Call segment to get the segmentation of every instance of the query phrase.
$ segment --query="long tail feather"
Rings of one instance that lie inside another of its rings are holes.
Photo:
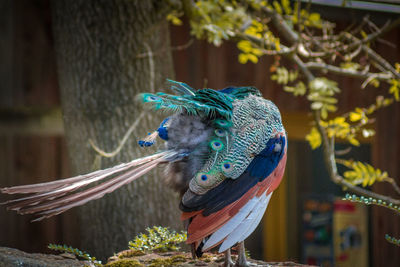
[[[152,162],[138,168],[128,172],[114,179],[87,190],[52,201],[30,208],[21,209],[18,213],[23,214],[27,214],[38,213],[41,217],[37,219],[47,218],[63,212],[74,207],[82,205],[90,201],[103,197],[105,194],[110,193],[124,185],[133,181],[157,166],[159,162]],[[138,171],[138,172],[134,174],[132,173]]]
[[[11,187],[1,189],[1,192],[10,194],[19,193],[35,193],[35,194],[17,199],[8,201],[1,204],[6,204],[8,209],[13,210],[20,214],[35,214],[41,216],[33,221],[36,221],[56,215],[74,207],[82,205],[92,200],[100,198],[106,194],[110,193],[124,185],[133,181],[146,173],[171,157],[175,157],[177,153],[170,151],[166,151],[147,157],[142,158],[107,169],[98,171],[91,173],[48,183]],[[114,177],[95,186],[78,192],[76,190],[87,186],[93,183],[109,177],[116,173],[120,173]]]
[[[30,193],[47,192],[64,186],[69,184],[73,184],[84,180],[92,178],[97,178],[93,182],[103,178],[105,178],[113,174],[127,169],[132,167],[137,166],[156,159],[164,156],[169,152],[168,151],[137,159],[127,163],[123,163],[113,167],[102,170],[95,171],[84,175],[80,175],[70,178],[63,179],[49,182],[33,184],[29,185],[25,185],[10,187],[0,188],[0,193],[11,194],[23,194]]]

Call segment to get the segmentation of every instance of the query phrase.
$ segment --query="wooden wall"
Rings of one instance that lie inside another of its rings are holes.
[[[66,149],[60,126],[56,125],[47,132],[38,133],[23,127],[17,127],[15,131],[10,131],[10,125],[26,125],[33,114],[19,107],[27,107],[36,111],[37,117],[48,110],[57,109],[60,104],[50,18],[49,0],[16,1],[8,0],[0,0],[0,73],[0,185],[4,186],[49,180],[55,177],[67,177],[69,173]],[[208,87],[221,88],[231,85],[253,85],[263,90],[264,96],[274,101],[283,112],[284,121],[288,122],[289,138],[294,135],[298,140],[303,134],[307,121],[308,104],[305,99],[296,98],[286,93],[276,84],[269,79],[269,66],[273,63],[273,58],[262,58],[259,64],[239,64],[237,59],[238,51],[233,43],[227,43],[218,48],[195,40],[189,48],[174,52],[176,80],[184,81],[196,88]],[[30,224],[29,217],[18,216],[0,208],[0,246],[7,246],[19,248],[29,252],[42,250],[50,242],[63,243],[78,247],[78,238],[74,233],[75,219],[73,210],[64,215],[42,222]],[[400,104],[378,113],[377,135],[373,143],[373,162],[377,167],[388,170],[390,175],[400,181],[400,140]],[[385,233],[391,233],[400,238],[400,218],[383,209],[372,208],[372,242],[373,266],[400,266],[400,254],[398,249],[382,239]],[[370,88],[360,93],[359,82],[341,78],[340,110],[347,111],[355,106],[371,102],[376,94],[385,90]],[[172,46],[179,46],[187,43],[190,39],[188,26],[171,28]],[[400,62],[400,49],[391,48],[379,42],[376,47],[392,62]],[[398,28],[385,35],[395,44],[400,44],[400,29]],[[374,186],[380,192],[394,193],[389,186],[384,185]],[[298,136],[296,128],[303,133]],[[302,164],[296,164],[296,168],[300,168]],[[4,196],[0,196],[0,201],[4,200]]]
[[[62,133],[62,128],[58,123],[50,125],[44,122],[42,114],[46,114],[50,111],[59,108],[60,104],[51,28],[51,19],[48,1],[9,1],[1,0],[0,5],[0,79],[0,183],[2,187],[50,180],[59,177],[68,177],[69,171],[66,147]],[[64,242],[77,245],[77,238],[71,230],[74,226],[73,212],[38,223],[30,223],[31,217],[17,215],[0,207],[0,246],[6,246],[18,248],[30,252],[37,252],[45,250],[48,243],[53,242]],[[1,194],[0,203],[6,198]],[[44,123],[48,129],[43,129]]]

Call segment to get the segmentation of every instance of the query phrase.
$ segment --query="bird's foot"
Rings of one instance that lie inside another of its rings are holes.
[[[239,243],[238,248],[238,257],[236,262],[235,267],[247,267],[251,266],[251,263],[247,261],[245,253],[244,241],[243,241]]]
[[[235,263],[231,260],[225,260],[224,265],[223,263],[223,267],[234,267],[235,265]]]
[[[237,263],[233,266],[236,267],[250,267],[252,264],[245,259],[246,260],[239,260],[239,259],[235,262]]]
[[[233,263],[231,256],[231,252],[229,248],[226,252],[225,250],[225,258],[224,262],[223,267],[234,267],[234,261]]]

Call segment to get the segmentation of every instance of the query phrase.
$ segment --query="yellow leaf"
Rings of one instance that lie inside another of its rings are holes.
[[[257,56],[256,56],[252,54],[248,54],[247,56],[250,61],[254,63],[257,63],[258,61],[258,60]]]
[[[280,41],[277,37],[274,41],[276,50],[278,51],[282,50],[280,48]]]
[[[325,110],[327,109],[321,109],[321,118],[325,119],[328,118],[328,111]]]
[[[395,63],[395,66],[396,72],[400,73],[400,64],[399,63]]]
[[[378,88],[380,84],[379,80],[375,79],[373,79],[370,81],[370,85],[371,84],[376,88]]]
[[[363,38],[365,39],[369,36],[363,31],[360,32]]]
[[[167,19],[169,22],[170,20],[172,24],[178,26],[182,25],[183,24],[181,19],[179,19],[176,15],[172,14],[169,14],[167,15]]]
[[[393,94],[395,98],[396,101],[399,101],[400,99],[399,92],[400,94],[399,82],[398,80],[392,79],[390,82],[391,86],[392,85],[389,90],[389,93]]]
[[[244,40],[243,40],[237,43],[238,50],[239,49],[244,52],[247,53],[251,52],[252,51],[252,47],[250,41]]]
[[[312,149],[314,149],[318,148],[321,144],[321,137],[318,131],[315,127],[313,127],[310,133],[306,135],[306,139],[309,143]]]
[[[281,0],[281,4],[284,10],[287,15],[291,15],[292,14],[292,10],[290,6],[290,1],[288,0]]]
[[[263,53],[260,49],[256,48],[252,48],[251,52],[255,55],[258,56],[264,55],[263,54]]]
[[[282,15],[283,13],[282,9],[280,5],[277,1],[273,1],[273,5],[275,9],[276,12]]]
[[[349,137],[348,140],[351,144],[355,146],[359,146],[360,144],[358,140],[357,140],[353,137]]]
[[[239,53],[238,61],[242,64],[246,64],[248,60],[249,59],[247,54],[245,54],[241,53],[240,55]]]
[[[373,185],[373,184],[375,181],[377,177],[374,175],[370,177],[368,184],[369,186]]]
[[[369,181],[368,177],[364,178],[362,182],[362,186],[365,187],[367,186]]]
[[[352,112],[350,114],[350,121],[354,122],[359,121],[362,117],[362,115],[360,113]]]
[[[337,124],[341,125],[339,124],[344,124],[345,122],[345,118],[341,116],[336,117],[333,121],[333,123]]]

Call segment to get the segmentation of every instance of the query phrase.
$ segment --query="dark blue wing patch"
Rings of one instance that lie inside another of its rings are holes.
[[[282,158],[285,150],[285,138],[283,137],[270,139],[267,143],[265,148],[257,155],[256,155],[242,175],[235,179],[225,179],[221,184],[202,195],[197,195],[190,192],[185,193],[186,197],[184,196],[180,205],[180,209],[185,212],[189,212],[204,209],[203,213],[204,217],[216,212],[240,198],[255,185],[270,175],[277,166]],[[278,143],[280,145],[280,149],[276,151],[275,147]]]

